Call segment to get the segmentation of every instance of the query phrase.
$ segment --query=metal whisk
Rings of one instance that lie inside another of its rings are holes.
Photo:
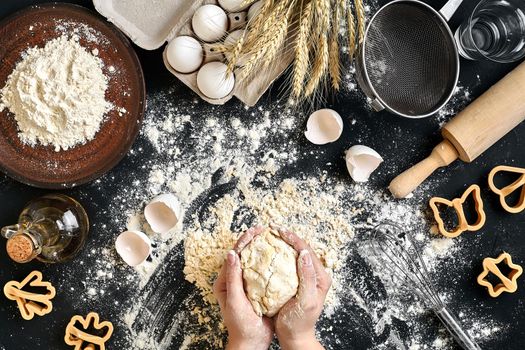
[[[385,222],[375,227],[371,243],[375,256],[384,268],[389,270],[395,278],[407,288],[414,291],[428,307],[434,311],[434,312],[457,342],[463,349],[470,350],[480,350],[479,345],[465,332],[457,319],[447,308],[439,296],[429,276],[427,268],[417,247],[406,233],[396,224],[389,222]]]

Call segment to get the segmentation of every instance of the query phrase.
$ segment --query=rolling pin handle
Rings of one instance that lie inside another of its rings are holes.
[[[399,175],[389,184],[389,189],[395,198],[405,198],[423,182],[428,177],[437,169],[441,167],[447,166],[460,157],[454,146],[449,141],[444,140],[434,148],[430,156]]]

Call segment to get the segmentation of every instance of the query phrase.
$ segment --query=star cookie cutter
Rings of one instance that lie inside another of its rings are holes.
[[[497,297],[504,292],[513,293],[517,290],[517,278],[522,275],[523,270],[521,266],[513,263],[510,254],[504,252],[497,258],[485,258],[483,261],[483,272],[478,276],[477,280],[478,284],[488,288],[489,295],[494,298]],[[495,286],[485,279],[489,273],[492,273],[502,281]],[[501,272],[497,265],[504,261],[512,271],[506,276]]]
[[[4,293],[7,298],[16,302],[22,317],[26,320],[31,320],[35,315],[43,316],[51,312],[53,307],[51,300],[56,296],[56,291],[49,281],[44,283],[42,273],[39,271],[32,271],[22,282],[12,281],[8,282],[4,287]],[[43,294],[34,293],[22,290],[27,286],[34,287],[42,287],[47,289],[47,293]]]
[[[98,314],[94,312],[90,312],[85,318],[79,315],[73,316],[66,328],[65,338],[64,339],[67,345],[74,346],[74,350],[95,350],[95,346],[100,350],[105,350],[105,344],[110,338],[113,332],[113,324],[108,321],[101,322]],[[88,333],[87,331],[91,325],[97,331],[101,332],[105,329],[105,334],[100,336]],[[77,327],[77,321],[81,326],[81,328]],[[85,346],[84,343],[88,343]]]
[[[496,167],[489,172],[488,180],[489,186],[492,191],[500,197],[500,202],[503,208],[508,212],[515,214],[525,210],[525,169],[516,167],[506,166],[501,165]],[[510,184],[500,189],[495,185],[494,180],[495,175],[500,172],[504,172],[518,174],[522,174],[517,180]],[[521,188],[521,191],[518,203],[514,206],[508,205],[506,198],[514,192]]]
[[[483,202],[481,196],[481,188],[477,185],[471,185],[460,198],[456,198],[451,201],[438,197],[433,197],[430,201],[430,206],[433,212],[436,221],[438,225],[439,232],[444,236],[449,238],[453,238],[458,236],[465,231],[476,231],[480,229],[484,226],[486,219],[486,215],[483,208]],[[444,221],[441,217],[438,206],[439,204],[454,208],[457,214],[458,220],[458,226],[452,231],[447,231],[445,227]],[[468,198],[471,193],[474,199],[475,207],[478,217],[477,221],[473,224],[469,224],[464,212],[463,204]]]

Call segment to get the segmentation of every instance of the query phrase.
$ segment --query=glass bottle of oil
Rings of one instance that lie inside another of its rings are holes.
[[[75,200],[65,195],[59,194],[51,194],[33,200],[28,203],[20,214],[18,224],[2,228],[1,235],[8,239],[6,249],[11,259],[19,263],[25,263],[35,259],[48,263],[64,262],[74,257],[83,248],[89,229],[89,220],[83,207]]]

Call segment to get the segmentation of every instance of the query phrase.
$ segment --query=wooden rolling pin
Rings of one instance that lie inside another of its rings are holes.
[[[444,140],[436,146],[429,157],[397,176],[389,185],[389,189],[396,198],[405,198],[439,167],[447,166],[457,159],[467,162],[471,162],[515,127],[525,120],[525,61],[468,106],[443,127],[442,134]]]

